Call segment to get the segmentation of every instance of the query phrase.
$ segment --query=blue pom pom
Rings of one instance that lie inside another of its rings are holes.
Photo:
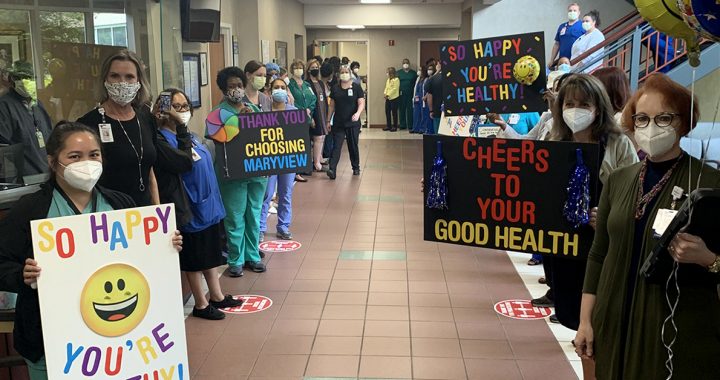
[[[433,160],[433,165],[430,176],[428,186],[426,205],[429,208],[443,210],[448,209],[447,198],[447,166],[442,154],[442,145],[441,141],[437,141],[437,153]]]
[[[587,166],[584,164],[582,150],[578,148],[576,151],[577,161],[570,178],[567,189],[568,197],[564,205],[563,214],[566,219],[576,228],[589,223],[590,195],[589,183],[590,175]]]

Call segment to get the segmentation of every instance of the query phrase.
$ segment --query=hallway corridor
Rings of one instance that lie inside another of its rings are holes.
[[[260,275],[246,271],[244,278],[221,277],[222,288],[233,295],[262,295],[272,299],[272,307],[258,313],[238,315],[230,314],[221,322],[188,317],[186,323],[191,377],[195,379],[248,379],[263,378],[290,379],[336,378],[431,379],[578,379],[574,370],[546,320],[521,321],[501,316],[492,309],[496,301],[532,298],[528,288],[545,292],[536,282],[538,275],[519,275],[515,263],[524,266],[529,256],[422,241],[422,196],[419,190],[422,164],[421,138],[403,131],[393,135],[394,140],[385,139],[386,133],[365,129],[361,135],[361,177],[353,177],[345,151],[336,182],[317,172],[305,183],[296,183],[291,231],[303,247],[293,252],[266,254],[267,272]],[[274,239],[275,215],[268,222],[267,240]],[[525,277],[536,286],[525,286]]]

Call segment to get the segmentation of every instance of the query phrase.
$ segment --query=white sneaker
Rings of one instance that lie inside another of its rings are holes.
[[[268,212],[271,214],[277,214],[277,208],[274,206],[272,206],[270,207]]]

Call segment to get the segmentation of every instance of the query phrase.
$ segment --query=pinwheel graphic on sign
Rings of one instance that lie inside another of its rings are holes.
[[[207,135],[216,142],[225,143],[229,142],[239,134],[239,122],[237,114],[222,108],[218,108],[209,113],[206,120]]]

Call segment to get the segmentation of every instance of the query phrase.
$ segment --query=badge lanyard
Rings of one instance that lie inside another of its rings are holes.
[[[134,145],[120,120],[117,120],[130,145],[136,156],[138,165],[139,180],[139,184],[138,188],[141,192],[145,192],[145,186],[142,174],[142,162],[144,155],[144,149],[142,133],[142,129],[139,121],[139,117],[137,115],[135,116],[138,126],[140,148],[139,152],[135,145]],[[105,112],[103,107],[97,109],[102,117],[103,125],[105,122]]]

